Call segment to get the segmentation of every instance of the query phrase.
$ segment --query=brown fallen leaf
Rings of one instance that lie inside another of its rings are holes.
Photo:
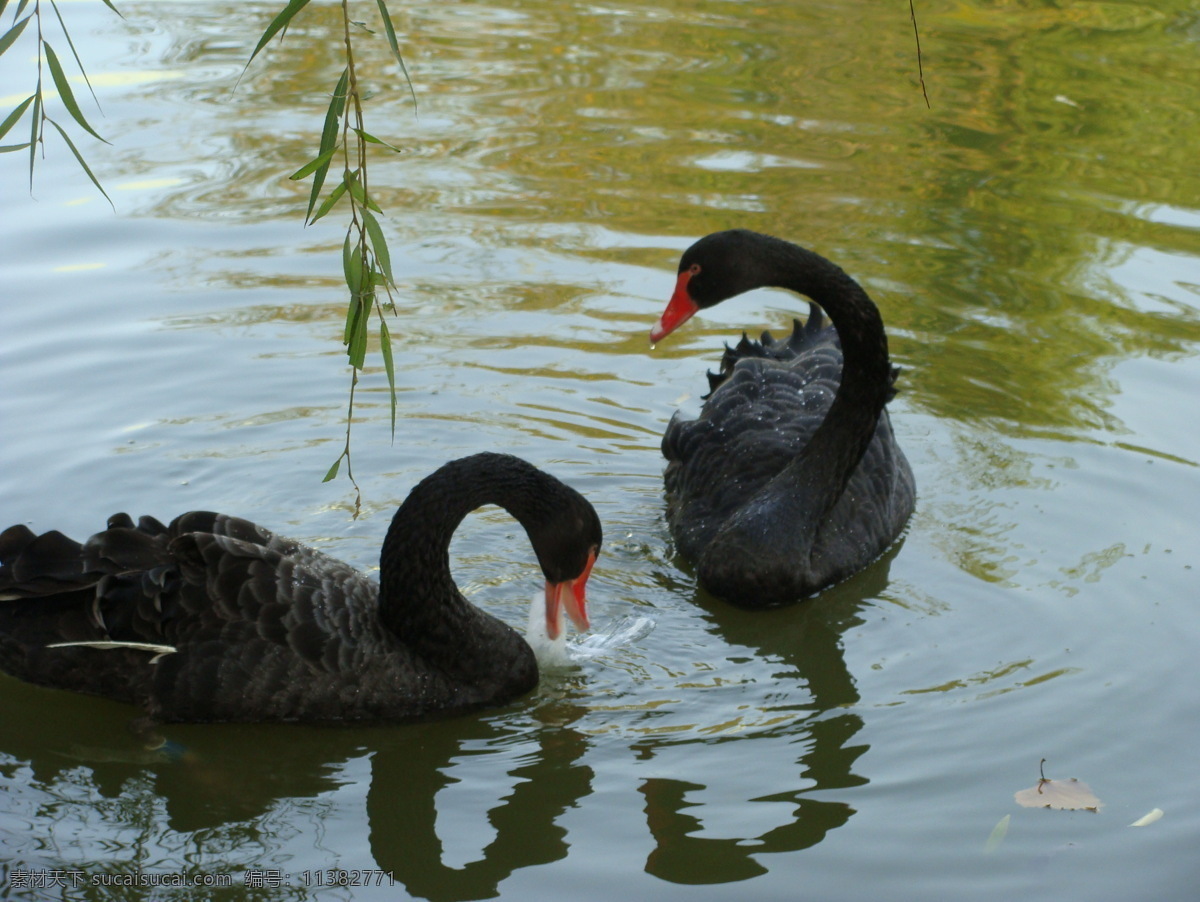
[[[1059,810],[1085,810],[1097,813],[1103,804],[1095,795],[1088,785],[1073,778],[1065,781],[1046,779],[1043,773],[1037,785],[1031,788],[1015,792],[1015,801],[1020,805],[1026,807],[1049,808]]]

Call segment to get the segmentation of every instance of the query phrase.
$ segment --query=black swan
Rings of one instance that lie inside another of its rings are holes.
[[[725,353],[719,374],[709,374],[711,392],[697,420],[673,417],[663,437],[668,522],[680,552],[696,564],[701,582],[715,595],[745,608],[766,608],[791,603],[848,577],[880,556],[899,535],[915,504],[915,484],[910,466],[896,442],[885,406],[893,394],[897,372],[890,363],[880,312],[861,287],[839,267],[815,253],[784,240],[745,230],[730,230],[702,237],[682,255],[675,292],[650,337],[659,341],[699,310],[758,287],[779,287],[806,295],[828,313],[834,328],[823,327],[820,310],[811,304],[806,326],[797,321],[791,338],[777,341],[764,332],[760,342],[743,341]]]
[[[582,630],[587,628],[585,585],[602,542],[601,524],[593,507],[578,492],[517,457],[487,452],[448,463],[416,485],[396,513],[382,545],[378,585],[349,565],[241,519],[208,512],[185,513],[166,526],[146,516],[136,524],[125,514],[114,515],[106,528],[81,545],[56,531],[37,536],[21,524],[0,533],[0,669],[29,682],[107,697],[141,706],[153,722],[289,721],[306,722],[397,721],[499,705],[530,691],[539,679],[533,650],[515,630],[466,601],[451,578],[448,547],[453,533],[466,514],[487,503],[502,506],[524,526],[546,579],[547,633],[558,635],[563,610]]]

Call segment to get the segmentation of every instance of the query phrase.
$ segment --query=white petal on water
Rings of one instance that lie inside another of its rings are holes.
[[[1161,808],[1155,808],[1129,825],[1133,827],[1142,827],[1154,823],[1162,817],[1164,813]]]
[[[993,829],[988,839],[985,844],[984,850],[985,854],[992,854],[1004,840],[1008,831],[1011,815],[1004,815]]]

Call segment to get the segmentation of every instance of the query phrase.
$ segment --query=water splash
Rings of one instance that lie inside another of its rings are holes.
[[[652,618],[644,616],[625,616],[609,624],[602,630],[597,630],[579,638],[568,646],[570,653],[576,661],[597,657],[638,642],[654,629],[655,622]]]
[[[544,670],[570,668],[583,661],[598,657],[640,640],[654,628],[655,623],[651,618],[643,616],[626,616],[612,622],[604,627],[568,640],[565,620],[562,610],[558,614],[558,637],[550,640],[546,628],[544,596],[538,595],[533,598],[528,615],[525,637],[535,654],[540,668]]]

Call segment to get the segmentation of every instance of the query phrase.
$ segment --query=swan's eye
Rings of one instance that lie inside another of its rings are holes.
[[[700,264],[693,263],[688,270],[689,276],[693,277],[699,274],[701,270]]]

